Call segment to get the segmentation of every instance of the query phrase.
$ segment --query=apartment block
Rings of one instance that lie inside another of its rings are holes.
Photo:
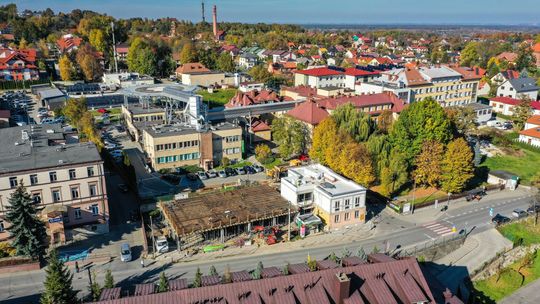
[[[35,125],[2,129],[0,131],[0,165],[2,169],[0,173],[0,240],[5,240],[10,236],[6,229],[10,225],[4,218],[6,212],[9,205],[9,198],[19,184],[23,184],[40,211],[40,215],[46,223],[51,244],[62,243],[66,241],[89,235],[108,232],[109,213],[108,202],[103,163],[96,147],[93,143],[80,143],[63,133],[61,125]]]
[[[318,216],[324,223],[329,230],[346,226],[365,223],[366,213],[366,188],[336,173],[330,169],[320,164],[314,164],[306,166],[291,168],[288,171],[288,176],[281,179],[281,195],[295,206],[297,206],[302,214],[311,213]]]

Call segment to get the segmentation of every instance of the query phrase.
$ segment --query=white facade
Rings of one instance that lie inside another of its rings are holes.
[[[281,180],[281,195],[294,205],[305,210],[309,210],[320,217],[326,224],[329,229],[336,228],[342,226],[361,223],[365,223],[365,214],[366,188],[353,182],[334,172],[328,168],[319,164],[315,164],[307,166],[292,168],[288,169],[288,176]]]
[[[520,99],[524,97],[527,97],[534,101],[537,100],[538,96],[538,90],[522,91],[519,90],[519,88],[514,88],[511,83],[507,80],[500,85],[497,90],[497,96],[504,97],[510,97],[516,99]]]
[[[520,134],[519,137],[519,141],[536,147],[540,147],[540,138],[526,135],[522,134]]]
[[[297,73],[295,75],[295,86],[306,85],[314,88],[331,87],[345,87],[345,75],[341,74],[337,75],[314,76]]]

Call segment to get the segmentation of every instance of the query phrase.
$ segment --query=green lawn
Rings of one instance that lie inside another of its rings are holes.
[[[534,226],[534,218],[530,218],[525,221],[517,222],[502,226],[498,229],[504,236],[513,242],[515,242],[521,239],[523,240],[523,245],[528,246],[534,244],[540,244],[540,223],[536,226]]]
[[[540,174],[540,153],[523,149],[524,156],[512,156],[508,155],[491,157],[486,159],[482,165],[485,166],[491,170],[505,170],[518,175],[521,178],[520,183],[528,185],[530,184],[534,177]]]
[[[474,282],[475,289],[494,301],[498,301],[511,294],[523,286],[539,278],[540,278],[540,254],[537,254],[533,264],[530,266],[522,268],[520,272],[518,272],[521,264],[521,260],[509,266],[509,270],[502,273],[502,274],[497,282],[497,274],[485,280]]]
[[[267,169],[272,169],[276,166],[283,164],[285,162],[280,158],[275,158],[274,161],[270,162],[271,163],[263,164],[263,166]]]
[[[211,108],[216,107],[220,107],[224,105],[229,102],[230,99],[236,94],[237,90],[235,89],[220,89],[218,90],[214,90],[214,93],[210,94],[207,90],[200,90],[196,93],[202,96],[203,96],[203,100],[204,102],[209,104]]]

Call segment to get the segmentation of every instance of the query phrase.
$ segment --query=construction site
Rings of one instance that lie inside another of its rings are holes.
[[[206,252],[220,250],[231,244],[237,246],[250,245],[257,242],[270,245],[285,239],[289,221],[293,220],[298,211],[286,200],[280,194],[278,190],[267,185],[257,185],[235,188],[229,190],[221,189],[210,193],[200,194],[191,192],[188,198],[158,203],[163,217],[164,224],[169,228],[169,237],[176,241],[178,250],[201,251]]]

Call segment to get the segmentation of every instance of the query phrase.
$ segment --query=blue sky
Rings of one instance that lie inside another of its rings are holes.
[[[218,7],[218,20],[245,22],[312,23],[339,24],[394,24],[398,23],[427,24],[501,24],[509,25],[520,24],[540,24],[540,0],[516,0],[512,1],[492,0],[212,0],[206,0],[206,19],[211,20],[211,8],[215,3]],[[70,11],[75,8],[94,10],[117,17],[134,17],[139,16],[152,18],[161,17],[173,17],[195,21],[200,21],[200,0],[18,0],[12,1],[0,0],[0,4],[15,2],[20,9],[43,9],[49,7],[56,11]]]

